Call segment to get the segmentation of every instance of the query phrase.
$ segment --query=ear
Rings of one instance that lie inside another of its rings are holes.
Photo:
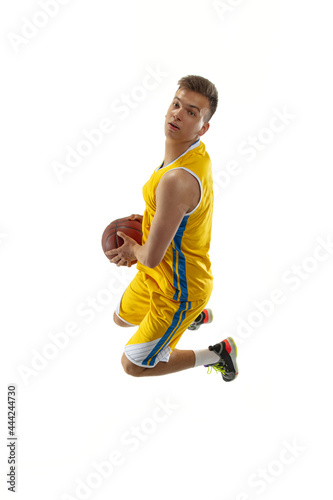
[[[208,130],[210,128],[210,124],[207,122],[205,122],[202,127],[198,133],[199,136],[203,136]]]

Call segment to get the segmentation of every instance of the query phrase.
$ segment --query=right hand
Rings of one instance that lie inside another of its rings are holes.
[[[143,216],[139,214],[133,214],[128,217],[129,220],[138,220],[142,225]],[[125,266],[130,267],[138,262],[136,261],[138,260],[134,260],[130,262],[126,262],[123,264],[119,264]]]

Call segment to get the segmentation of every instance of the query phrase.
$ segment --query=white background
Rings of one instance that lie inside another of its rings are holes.
[[[211,0],[117,2],[104,0],[64,2],[53,16],[40,16],[42,1],[21,1],[1,3],[1,158],[0,211],[1,339],[0,443],[1,497],[14,498],[7,490],[7,384],[17,384],[17,499],[47,499],[214,498],[220,500],[326,498],[331,490],[331,382],[333,250],[318,250],[319,241],[332,241],[332,74],[330,70],[332,49],[330,2],[271,0],[220,1],[219,7]],[[121,271],[108,263],[99,245],[104,228],[113,219],[144,210],[141,187],[164,158],[164,116],[180,77],[195,73],[214,81],[219,91],[219,108],[203,141],[211,157],[215,178],[215,206],[211,256],[215,280],[211,306],[215,321],[197,332],[186,332],[177,347],[198,350],[231,334],[238,342],[239,378],[230,384],[202,368],[158,378],[136,379],[125,375],[120,364],[121,352],[132,331],[119,329],[112,322],[113,310],[135,270]],[[65,163],[66,154],[105,119],[112,120],[114,128],[78,165],[59,177],[53,162]],[[123,457],[103,479],[93,464],[107,462],[116,450]],[[291,117],[280,132],[266,132],[276,110]],[[251,161],[239,147],[251,137],[264,138]],[[238,174],[221,184],[230,161],[237,161]],[[132,100],[121,114],[110,107],[127,96]],[[146,90],[141,86],[152,69],[163,76],[148,81],[154,89]],[[251,318],[259,323],[240,336],[239,325]],[[274,289],[279,291],[283,303],[267,306]],[[266,304],[268,314],[259,316],[255,301]],[[58,333],[64,346],[57,348],[52,340]],[[45,26],[28,30],[32,20]],[[23,30],[31,37],[21,40]],[[71,326],[77,335],[67,335]]]

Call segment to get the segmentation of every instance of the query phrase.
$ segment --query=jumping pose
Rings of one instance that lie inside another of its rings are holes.
[[[137,262],[137,274],[126,289],[114,314],[114,322],[121,327],[139,326],[125,347],[122,362],[125,372],[136,377],[163,375],[199,366],[210,366],[221,374],[224,381],[233,381],[238,374],[236,359],[237,349],[231,336],[204,350],[180,350],[175,348],[186,328],[194,329],[211,320],[210,310],[205,309],[212,292],[213,282],[209,252],[211,236],[213,207],[213,185],[211,161],[201,138],[210,128],[209,122],[217,107],[218,95],[215,85],[203,77],[191,75],[179,80],[177,90],[165,117],[165,150],[164,161],[155,170],[143,189],[145,204],[144,216],[132,214],[131,218],[142,222],[142,246],[121,232],[117,233],[125,242],[120,248],[106,252],[113,264],[130,266]]]

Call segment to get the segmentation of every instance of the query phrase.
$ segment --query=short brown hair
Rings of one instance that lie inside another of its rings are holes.
[[[206,122],[208,122],[216,111],[218,103],[218,92],[214,84],[207,79],[200,76],[194,75],[189,75],[182,78],[178,82],[179,87],[178,90],[182,88],[194,91],[206,97],[209,101],[210,111],[209,115],[205,117]]]

